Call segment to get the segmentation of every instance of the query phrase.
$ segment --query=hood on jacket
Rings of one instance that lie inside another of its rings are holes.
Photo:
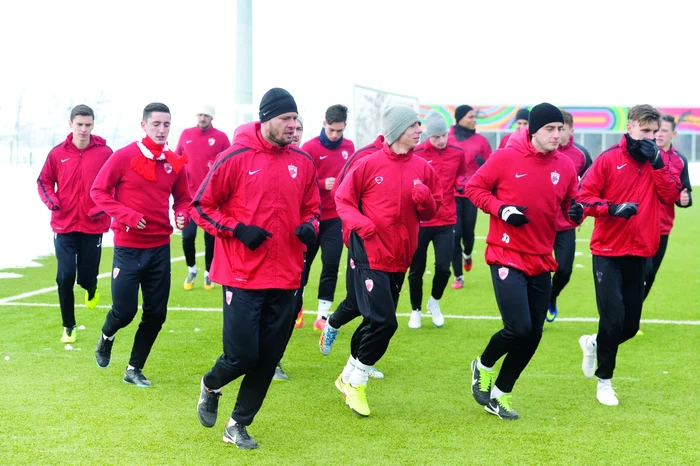
[[[233,145],[238,145],[249,148],[256,151],[265,152],[280,152],[289,151],[291,144],[284,146],[275,145],[270,143],[263,138],[261,131],[261,123],[258,121],[242,124],[234,131]]]
[[[87,146],[82,150],[86,150],[92,147],[99,146],[106,146],[106,139],[96,135],[90,134],[90,140]],[[70,149],[71,147],[75,149],[77,147],[72,143],[73,137],[73,133],[69,133],[64,141],[61,145],[66,149]]]
[[[523,127],[518,129],[510,135],[505,148],[511,148],[521,153],[526,156],[551,157],[556,157],[557,150],[548,153],[538,152],[531,143],[531,138],[528,129]]]

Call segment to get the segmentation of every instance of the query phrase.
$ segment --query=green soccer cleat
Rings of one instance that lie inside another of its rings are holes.
[[[63,334],[60,341],[63,343],[72,343],[76,342],[76,334],[77,332],[75,327],[69,328],[65,328],[64,326]]]
[[[86,290],[85,295],[85,304],[88,309],[92,310],[96,309],[97,306],[99,301],[99,290],[95,290],[95,291],[94,295],[92,299],[89,299],[89,294]]]
[[[366,417],[370,415],[370,409],[368,403],[366,392],[366,385],[360,385],[355,387],[348,383],[349,384],[345,384],[346,396],[345,400],[348,407],[355,413],[361,416]]]
[[[474,359],[471,364],[472,377],[471,386],[471,391],[473,396],[477,403],[483,406],[487,405],[491,399],[490,393],[493,386],[493,378],[494,376],[493,371],[489,371],[478,368],[478,359]]]

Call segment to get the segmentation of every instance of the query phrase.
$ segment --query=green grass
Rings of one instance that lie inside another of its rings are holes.
[[[318,334],[312,330],[313,315],[307,314],[305,328],[295,331],[283,360],[290,381],[274,382],[261,411],[248,431],[261,444],[257,451],[241,451],[221,441],[223,426],[234,404],[239,380],[224,389],[218,425],[212,429],[201,428],[195,413],[200,379],[221,353],[221,291],[203,291],[200,276],[194,291],[186,292],[181,287],[186,271],[184,262],[174,262],[170,307],[215,307],[215,312],[171,310],[144,371],[155,385],[145,390],[121,383],[136,326],[136,322],[117,334],[111,366],[103,371],[96,366],[93,352],[110,298],[109,279],[101,279],[102,307],[95,311],[77,308],[78,324],[86,325],[72,351],[66,351],[60,341],[60,315],[55,291],[17,300],[39,306],[3,305],[0,350],[0,464],[320,464],[514,464],[698,464],[697,435],[700,430],[698,351],[700,326],[644,323],[644,334],[621,346],[614,382],[621,404],[613,408],[601,406],[595,399],[595,382],[581,375],[578,336],[596,331],[596,323],[558,320],[547,326],[540,348],[515,387],[513,401],[522,419],[516,422],[503,422],[488,414],[471,398],[469,364],[500,326],[499,320],[456,319],[448,316],[498,316],[489,273],[482,259],[484,240],[477,240],[474,266],[462,291],[447,290],[441,305],[447,317],[444,329],[435,329],[426,318],[422,330],[409,331],[406,316],[399,317],[400,326],[385,357],[376,365],[387,375],[385,380],[370,380],[368,393],[373,415],[363,420],[349,411],[332,383],[344,365],[355,321],[342,330],[331,354],[325,358],[318,352]],[[679,211],[665,260],[644,311],[645,319],[697,320],[700,301],[697,239],[700,235],[700,223],[693,209]],[[587,242],[580,242],[573,279],[560,298],[560,317],[597,317]],[[44,267],[13,270],[25,277],[0,281],[0,299],[54,285],[55,259],[51,256],[40,260]],[[307,308],[315,309],[319,267],[318,260],[307,293]],[[406,283],[398,312],[406,315],[410,310]],[[102,272],[111,269],[111,249],[103,250]],[[481,214],[476,234],[486,234],[488,219]],[[173,257],[181,256],[180,237],[173,237]],[[587,221],[578,238],[589,238],[593,222]],[[82,303],[83,291],[76,287],[76,303]],[[431,276],[425,275],[426,300]],[[339,285],[337,301],[345,292]]]

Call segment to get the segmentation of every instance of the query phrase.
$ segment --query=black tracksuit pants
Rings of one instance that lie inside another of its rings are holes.
[[[345,299],[341,302],[333,313],[328,317],[328,324],[335,329],[339,329],[352,320],[361,315],[357,301],[355,287],[355,282],[356,268],[354,264],[351,260],[348,253],[346,276],[346,289],[347,293]]]
[[[249,290],[224,286],[223,291],[224,295],[223,312],[223,353],[212,368],[204,377],[204,385],[211,389],[219,389],[243,375],[235,406],[231,416],[238,424],[251,425],[262,405],[274,375],[275,369],[283,354],[293,328],[294,318],[295,290],[268,289],[264,290]]]
[[[554,253],[558,266],[552,278],[552,287],[550,304],[554,307],[558,296],[570,280],[572,274],[575,255],[576,243],[576,228],[569,229],[557,232],[554,245]]]
[[[478,210],[476,206],[467,198],[455,197],[456,204],[457,222],[455,226],[454,245],[452,265],[455,277],[463,276],[462,263],[462,252],[468,255],[472,254],[475,238],[475,228]]]
[[[499,265],[491,265],[492,280],[497,303],[505,327],[493,335],[481,357],[481,363],[487,367],[493,367],[499,359],[505,355],[501,369],[495,382],[496,386],[505,393],[510,393],[519,377],[535,353],[541,339],[543,327],[551,292],[551,277],[549,273],[544,273],[534,276],[530,276],[519,270]]]
[[[597,338],[597,355],[598,367],[595,374],[600,379],[612,379],[616,363],[616,357],[619,345],[634,337],[639,329],[644,297],[644,284],[647,258],[632,256],[609,257],[593,255],[593,266],[594,280],[599,317],[599,324]]]
[[[112,282],[111,286],[113,305],[106,318],[102,331],[108,337],[113,336],[119,330],[130,324],[136,315],[138,308],[139,287],[141,290],[143,301],[142,307],[143,311],[141,321],[135,335],[129,364],[136,368],[143,369],[155,341],[166,319],[171,280],[170,243],[159,247],[142,249],[122,247],[114,247]]]
[[[194,221],[190,221],[188,225],[182,230],[182,244],[187,266],[191,267],[196,265],[196,252],[195,243],[198,227]],[[205,270],[209,272],[213,259],[215,237],[205,231],[204,230],[205,253]]]
[[[72,328],[76,326],[75,309],[74,286],[76,282],[76,271],[77,273],[77,283],[92,297],[96,291],[101,257],[102,234],[89,234],[77,232],[62,234],[55,234],[54,242],[57,261],[57,269],[56,282],[58,286],[58,293],[63,326],[67,328]]]
[[[351,355],[363,364],[372,367],[385,353],[388,348],[390,340],[398,328],[396,313],[400,291],[405,277],[405,273],[380,271],[363,268],[356,268],[354,273],[356,297],[363,320],[351,338]]]
[[[420,310],[423,296],[423,277],[426,267],[428,246],[431,241],[433,242],[435,259],[435,270],[432,282],[431,296],[437,299],[441,299],[450,277],[450,264],[454,249],[454,225],[447,226],[421,227],[419,232],[417,249],[413,256],[408,277],[411,305],[413,310]]]
[[[647,270],[645,280],[645,289],[644,300],[647,297],[655,280],[656,275],[664,258],[668,243],[669,235],[661,235],[660,240],[659,249],[655,255],[647,260]]]
[[[308,283],[310,269],[317,254],[319,249],[321,249],[322,268],[318,291],[318,299],[321,300],[333,301],[337,283],[338,275],[338,270],[343,249],[343,244],[340,218],[333,218],[335,219],[324,220],[319,223],[319,227],[318,242],[308,247],[306,255],[306,259],[303,286]]]

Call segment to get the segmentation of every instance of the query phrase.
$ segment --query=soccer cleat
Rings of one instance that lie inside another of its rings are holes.
[[[644,335],[643,330],[642,332],[641,328],[637,331],[636,335],[640,336]]]
[[[235,423],[230,426],[227,422],[223,437],[223,442],[234,444],[237,448],[246,450],[251,449],[256,449],[258,446],[257,442],[248,435],[246,426]]]
[[[347,406],[355,413],[361,416],[366,417],[370,415],[370,409],[368,403],[366,392],[366,385],[360,385],[354,388],[349,382],[346,386],[346,396],[345,401]]]
[[[368,374],[369,378],[382,379],[384,379],[384,374],[373,366],[371,366],[368,370]]]
[[[411,315],[409,320],[408,327],[412,329],[416,329],[421,328],[422,324],[421,319],[421,311],[419,310],[412,310]]]
[[[338,334],[338,330],[331,327],[327,320],[326,321],[319,340],[319,348],[322,355],[327,355],[331,352],[332,346]]]
[[[463,267],[466,272],[469,272],[472,268],[472,259],[471,255],[467,255],[463,253],[462,255],[463,257]]]
[[[288,380],[289,378],[282,368],[281,363],[278,363],[276,367],[275,372],[273,378],[273,380]]]
[[[99,301],[99,290],[95,290],[94,294],[92,299],[89,299],[89,294],[86,290],[85,293],[85,304],[88,309],[92,310],[96,309],[97,306]]]
[[[338,390],[345,396],[347,395],[346,390],[346,388],[349,384],[343,382],[342,379],[342,375],[343,374],[339,375],[335,381],[335,385]]]
[[[617,406],[619,403],[615,391],[609,383],[605,384],[599,383],[597,389],[597,400],[602,404],[608,406]]]
[[[430,312],[433,325],[439,328],[443,327],[445,322],[444,317],[441,312],[438,301],[431,298],[428,302],[427,307],[429,312]]]
[[[471,386],[471,391],[474,398],[479,405],[487,406],[491,399],[490,393],[493,386],[493,379],[494,375],[493,372],[478,368],[478,359],[474,359],[471,364],[472,377]]]
[[[546,316],[546,321],[551,323],[555,320],[558,314],[558,306],[555,304],[553,307],[551,304],[548,306],[548,310]]]
[[[489,403],[485,406],[485,410],[490,413],[495,415],[501,419],[506,420],[519,420],[519,415],[512,407],[510,400],[511,394],[504,394],[496,398],[490,399]]]
[[[138,387],[145,388],[151,386],[151,382],[147,379],[140,369],[136,368],[130,369],[127,368],[123,380],[126,383],[132,384]]]
[[[202,378],[200,385],[201,388],[200,395],[197,407],[197,412],[200,423],[205,427],[210,428],[214,426],[217,419],[219,399],[222,395],[221,391],[215,392],[209,389],[205,386]]]
[[[111,356],[111,352],[114,340],[104,339],[102,334],[100,334],[97,346],[95,352],[95,356],[98,367],[105,368],[109,367]]]
[[[304,323],[303,306],[299,312],[295,321],[295,325],[293,326],[298,329],[303,327]]]
[[[454,282],[451,286],[452,289],[462,289],[464,286],[464,281],[463,277],[456,277]]]
[[[206,273],[204,279],[204,284],[203,286],[205,290],[212,290],[215,288],[214,284],[209,277],[208,273],[207,275]]]
[[[583,353],[582,366],[582,370],[585,376],[589,378],[593,377],[595,375],[596,365],[596,351],[595,342],[592,340],[594,336],[588,335],[584,335],[579,338],[579,344]]]
[[[64,327],[63,334],[60,341],[63,343],[74,343],[76,340],[76,334],[77,332],[75,326],[71,328],[68,328]]]
[[[322,317],[320,317],[315,320],[314,325],[314,330],[321,332],[323,332],[327,319],[328,318]]]
[[[194,281],[196,277],[197,273],[195,272],[196,273],[189,272],[185,280],[183,285],[184,289],[188,291],[193,289],[194,287]]]

